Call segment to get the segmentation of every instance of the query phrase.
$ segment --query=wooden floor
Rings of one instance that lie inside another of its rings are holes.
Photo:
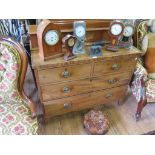
[[[155,104],[148,104],[144,109],[142,113],[142,117],[140,121],[136,122],[135,119],[134,114],[136,110],[137,103],[133,96],[131,95],[132,94],[128,95],[123,105],[119,105],[115,102],[113,103],[109,103],[99,108],[108,116],[108,117],[110,121],[110,128],[108,132],[107,131],[107,135],[114,135],[131,134],[129,135],[138,134],[142,134],[150,131],[155,130]],[[83,116],[84,112],[77,112],[75,113],[71,113],[53,118],[47,121],[45,128],[44,134],[49,135],[85,135],[87,134],[84,129],[83,126]],[[25,82],[25,91],[30,98],[37,103],[39,102],[38,94],[33,81],[32,75],[30,69],[28,69],[28,70]]]

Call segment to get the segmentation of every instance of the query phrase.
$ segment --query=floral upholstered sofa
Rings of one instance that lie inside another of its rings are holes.
[[[27,58],[24,51],[23,47],[18,43],[10,38],[2,37],[0,37],[0,134],[11,134],[18,135],[37,134],[38,128],[38,124],[36,116],[36,107],[34,103],[26,96],[23,90],[23,84],[25,76],[27,69]]]

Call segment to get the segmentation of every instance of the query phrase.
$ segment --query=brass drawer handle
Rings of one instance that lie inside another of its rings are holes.
[[[70,88],[66,86],[63,88],[64,93],[65,92],[66,93],[70,92]]]
[[[118,64],[113,64],[112,67],[113,70],[118,70],[120,67],[120,65]]]
[[[114,79],[111,79],[109,80],[108,81],[109,84],[113,84],[118,80]]]
[[[109,93],[104,97],[108,98],[112,97],[112,93]]]
[[[65,103],[64,106],[65,109],[68,109],[72,107],[72,104],[70,103]]]
[[[66,70],[64,71],[63,71],[62,75],[65,79],[66,78],[70,77],[70,72]]]

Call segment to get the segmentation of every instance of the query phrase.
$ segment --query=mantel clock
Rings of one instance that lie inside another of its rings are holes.
[[[125,24],[125,28],[124,29],[122,38],[120,40],[119,45],[120,47],[124,47],[129,48],[132,44],[133,40],[132,42],[132,37],[134,33],[134,25],[127,23],[129,24]]]
[[[73,26],[73,33],[74,35],[77,39],[75,45],[73,49],[73,53],[76,54],[82,54],[86,53],[84,51],[84,44],[86,36],[86,22],[84,21],[74,21]]]
[[[72,59],[76,57],[73,53],[73,51],[72,51],[76,41],[76,37],[72,35],[68,34],[66,36],[62,38],[62,42],[65,46],[66,47],[66,51],[64,55],[64,59],[67,61]]]
[[[39,54],[42,59],[45,60],[52,58],[59,57],[57,56],[61,56],[63,55],[62,50],[61,33],[59,27],[57,26],[49,20],[42,20],[39,24],[37,28],[37,35],[39,51]]]
[[[124,25],[121,21],[117,20],[116,20],[114,21],[110,24],[109,30],[110,42],[111,43],[107,46],[107,50],[113,51],[117,51],[118,49],[119,38],[120,39],[122,37],[124,29]]]

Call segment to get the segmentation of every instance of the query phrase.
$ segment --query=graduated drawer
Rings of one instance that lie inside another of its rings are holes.
[[[125,84],[127,84],[130,78],[131,74],[131,72],[127,72],[127,73],[116,74],[94,78],[90,81],[90,79],[86,79],[77,81],[61,83],[62,84],[56,84],[44,85],[39,88],[41,88],[42,96],[42,100],[44,101],[48,101],[52,99],[63,98],[63,97],[67,97],[84,93],[91,92],[96,90],[109,88]]]
[[[41,86],[40,89],[41,89],[42,101],[48,101],[52,99],[54,99],[66,97],[75,95],[88,92],[91,91],[91,83],[90,79],[85,79],[83,80],[74,81],[70,82],[66,82],[57,84],[49,84]]]
[[[84,64],[80,65],[76,65],[64,67],[54,68],[45,69],[41,70],[38,70],[39,81],[41,85],[43,84],[52,83],[50,82],[68,81],[77,79],[88,78],[90,77],[91,68],[91,64]]]
[[[136,61],[135,57],[131,57],[127,58],[128,57],[124,57],[120,58],[113,58],[110,60],[101,61],[94,63],[94,69],[93,76],[97,76],[109,73],[115,73],[122,72],[126,71],[125,72],[129,69],[134,69],[135,63],[136,65]]]
[[[100,104],[109,103],[113,101],[119,100],[120,99],[124,96],[127,89],[127,85],[119,87],[117,87],[110,89],[98,91],[90,93],[74,96],[61,99],[54,100],[47,102],[43,102],[45,110],[45,118],[58,115],[66,113],[73,111],[78,111],[80,110],[89,108]]]

